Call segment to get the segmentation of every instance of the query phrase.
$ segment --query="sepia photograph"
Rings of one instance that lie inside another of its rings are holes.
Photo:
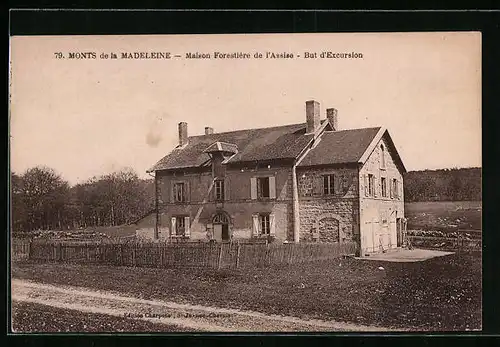
[[[10,36],[9,150],[11,219],[9,248],[11,333],[154,333],[451,332],[482,331],[482,261],[481,32],[442,32],[242,34]]]

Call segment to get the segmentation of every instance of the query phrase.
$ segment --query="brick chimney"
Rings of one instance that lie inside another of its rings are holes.
[[[327,119],[332,126],[334,131],[338,131],[339,130],[338,123],[338,115],[337,109],[333,108],[328,108],[326,111],[327,115]]]
[[[320,106],[319,102],[312,100],[308,101],[306,101],[306,122],[307,124],[306,129],[306,133],[313,133],[319,128],[321,123],[320,120]]]
[[[214,129],[211,127],[205,127],[205,135],[210,135],[214,133]]]
[[[180,122],[178,126],[179,134],[179,146],[181,147],[187,144],[188,142],[187,123],[185,122]]]

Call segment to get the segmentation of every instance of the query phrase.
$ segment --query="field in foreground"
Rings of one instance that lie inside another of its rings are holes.
[[[441,331],[476,329],[481,329],[481,257],[477,255],[455,254],[428,260],[423,262],[401,263],[349,259],[301,264],[291,266],[219,271],[207,269],[164,269],[82,265],[17,263],[12,266],[13,277],[47,283],[78,286],[121,293],[138,297],[252,310],[272,314],[280,314],[308,318],[327,319],[392,328]]]
[[[473,229],[480,230],[482,227],[481,221],[482,207],[482,201],[438,201],[434,202],[417,202],[405,203],[405,215],[408,219],[408,229],[436,230],[465,229]]]
[[[47,332],[51,333],[66,332],[166,332],[179,332],[188,331],[176,326],[166,326],[162,324],[156,324],[151,322],[136,320],[128,318],[122,318],[109,315],[92,313],[85,313],[75,310],[71,310],[53,307],[39,304],[13,301],[12,306],[12,328],[13,332],[21,332],[25,333],[34,332]]]

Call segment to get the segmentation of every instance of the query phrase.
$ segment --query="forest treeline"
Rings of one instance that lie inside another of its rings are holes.
[[[110,174],[92,178],[84,182],[72,186],[51,168],[40,166],[29,169],[22,174],[11,173],[12,215],[12,227],[14,231],[51,230],[69,230],[97,226],[111,226],[128,224],[141,217],[154,207],[154,184],[153,180],[140,179],[132,169],[124,169]]]
[[[452,169],[426,170],[418,171],[410,171],[405,174],[404,179],[405,202],[434,201],[481,201],[481,185],[482,181],[481,176],[481,168],[454,168]]]
[[[94,177],[84,182],[72,186],[51,168],[40,166],[29,169],[21,174],[11,173],[12,210],[12,226],[14,231],[49,230],[69,230],[81,228],[130,224],[154,209],[154,179],[142,179],[131,169],[125,169],[105,175]],[[413,171],[408,172],[404,178],[405,202],[427,201],[448,201],[481,200],[481,168],[466,168],[464,169],[452,169]]]

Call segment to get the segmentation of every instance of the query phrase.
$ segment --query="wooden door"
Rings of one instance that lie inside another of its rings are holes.
[[[229,230],[229,226],[228,224],[219,225],[221,226],[221,237],[223,241],[229,241],[230,239]]]
[[[214,224],[214,238],[217,242],[221,242],[222,240],[222,225],[220,224]]]
[[[396,221],[396,232],[397,242],[397,246],[400,247],[402,246],[402,237],[401,218],[397,218]]]

